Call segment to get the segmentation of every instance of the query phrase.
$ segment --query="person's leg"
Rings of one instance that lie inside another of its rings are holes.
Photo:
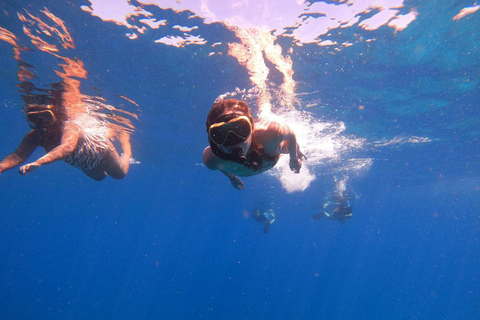
[[[86,175],[93,179],[97,181],[102,181],[107,175],[103,169],[95,169],[91,170],[82,170]]]
[[[126,132],[122,132],[119,138],[119,140],[121,144],[123,155],[127,155],[128,156],[128,160],[130,160],[132,153],[130,139],[130,134]]]
[[[119,139],[121,143],[123,153],[120,157],[113,146],[109,149],[103,160],[102,159],[103,164],[102,166],[105,172],[110,176],[115,179],[121,179],[125,177],[129,169],[131,154],[132,156],[131,149],[130,140],[130,136],[125,132]]]

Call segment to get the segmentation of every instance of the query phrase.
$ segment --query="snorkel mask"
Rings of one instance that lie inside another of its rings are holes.
[[[245,116],[238,116],[228,121],[212,124],[209,128],[209,138],[217,145],[226,147],[235,145],[241,143],[245,142],[250,136],[252,132],[252,125],[249,118]]]
[[[53,105],[47,105],[41,104],[43,105],[27,105],[26,109],[25,109],[27,121],[28,121],[31,127],[35,128],[46,127],[54,123],[56,120],[55,114],[53,112]]]
[[[244,158],[251,144],[252,125],[250,119],[245,116],[238,116],[228,121],[212,124],[208,130],[210,141],[214,143],[222,152],[233,155],[238,158]]]

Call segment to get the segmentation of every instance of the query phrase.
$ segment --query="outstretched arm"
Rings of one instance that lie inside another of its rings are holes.
[[[25,175],[31,172],[40,166],[54,162],[63,159],[69,155],[74,151],[78,141],[80,133],[80,129],[75,127],[66,125],[63,131],[62,135],[61,144],[52,150],[44,156],[33,162],[23,166],[19,170],[20,175]]]
[[[37,139],[36,138],[36,134],[34,130],[32,130],[26,135],[25,135],[20,144],[15,151],[15,152],[6,157],[0,164],[0,173],[7,170],[11,169],[21,164],[31,155],[38,145]]]

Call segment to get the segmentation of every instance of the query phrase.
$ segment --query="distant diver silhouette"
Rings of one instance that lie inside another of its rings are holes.
[[[258,210],[254,210],[252,215],[254,220],[263,224],[264,224],[264,228],[263,230],[264,234],[268,234],[271,225],[275,220],[275,215],[272,209],[265,210],[261,210],[257,209]]]
[[[353,210],[350,203],[350,198],[347,192],[345,192],[340,195],[335,196],[331,199],[326,201],[323,207],[325,211],[318,214],[313,215],[313,219],[317,220],[325,216],[330,220],[337,220],[343,223],[348,219],[352,218]]]

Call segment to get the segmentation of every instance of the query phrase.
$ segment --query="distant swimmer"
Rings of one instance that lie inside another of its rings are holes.
[[[298,146],[294,132],[285,124],[273,121],[266,121],[254,122],[248,106],[245,102],[234,99],[228,99],[215,102],[208,115],[206,125],[210,145],[203,151],[203,161],[207,168],[220,171],[228,177],[234,187],[239,190],[244,189],[244,182],[237,177],[246,177],[262,173],[274,167],[282,154],[290,154],[290,168],[294,173],[299,173],[304,157]]]
[[[325,216],[330,220],[337,220],[343,223],[348,219],[352,218],[353,210],[350,203],[350,198],[347,193],[340,196],[336,196],[332,199],[326,201],[323,207],[324,211],[318,214],[313,215],[313,220],[317,220]]]
[[[271,225],[275,220],[275,215],[272,209],[264,210],[258,210],[258,209],[253,212],[253,219],[258,222],[264,224],[264,228],[263,230],[264,234],[267,234]]]
[[[0,173],[13,168],[25,162],[37,147],[43,147],[48,154],[32,162],[20,167],[19,174],[25,175],[46,164],[61,160],[81,170],[88,176],[97,181],[103,180],[107,175],[116,179],[121,179],[126,176],[129,169],[131,153],[130,136],[126,133],[119,138],[124,153],[120,156],[107,136],[99,134],[86,133],[82,128],[67,117],[61,96],[61,92],[57,91],[53,96],[43,95],[28,95],[24,97],[25,106],[24,110],[28,122],[33,130],[26,134],[15,152],[5,158],[0,164]]]

